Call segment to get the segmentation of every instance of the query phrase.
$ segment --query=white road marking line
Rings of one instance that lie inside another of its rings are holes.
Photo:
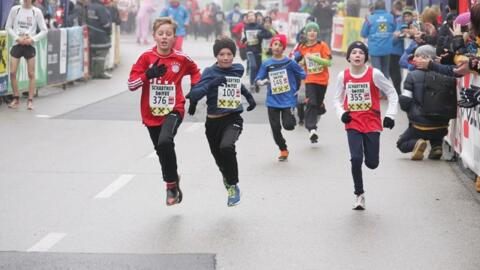
[[[197,130],[203,125],[205,124],[201,123],[197,123],[199,122],[195,123],[194,123],[185,130],[185,132],[189,132],[189,133],[193,132]]]
[[[34,116],[38,117],[36,118],[51,118],[49,117],[51,116],[47,115],[38,114]]]
[[[95,199],[105,199],[110,197],[116,192],[131,181],[135,176],[136,175],[124,174],[126,175],[122,175],[116,180],[95,196]]]
[[[52,248],[55,245],[68,234],[64,233],[50,233],[47,235],[34,245],[27,250],[29,252],[45,252]]]

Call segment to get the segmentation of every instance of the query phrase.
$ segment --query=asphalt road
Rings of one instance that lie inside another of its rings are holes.
[[[407,125],[406,116],[401,112],[396,119],[396,128],[382,132],[380,167],[373,171],[364,168],[367,211],[352,211],[353,191],[346,134],[331,105],[333,90],[329,90],[326,97],[327,113],[319,122],[319,144],[312,145],[304,128],[299,126],[293,131],[284,133],[290,150],[289,162],[280,163],[276,159],[279,153],[272,139],[264,102],[264,91],[254,95],[259,105],[254,111],[244,113],[244,130],[237,144],[241,187],[243,194],[241,205],[231,208],[226,205],[226,196],[221,177],[210,153],[204,133],[205,105],[200,103],[196,116],[186,116],[176,138],[176,147],[185,200],[179,206],[167,207],[164,202],[165,190],[159,165],[145,127],[141,124],[139,114],[139,92],[128,92],[126,83],[131,65],[146,47],[137,46],[132,37],[123,37],[121,45],[122,64],[113,72],[113,80],[78,83],[64,91],[59,88],[41,89],[33,112],[26,111],[26,99],[16,111],[0,105],[0,269],[14,269],[15,262],[31,262],[39,267],[45,264],[52,269],[83,269],[78,263],[92,262],[91,269],[139,269],[142,263],[154,262],[147,269],[210,269],[233,270],[258,269],[470,269],[480,269],[480,206],[472,189],[446,161],[430,161],[414,162],[396,149],[395,142]],[[201,40],[186,40],[185,51],[203,68],[214,63],[211,44]],[[348,65],[343,56],[334,56],[330,84],[334,83],[336,75]]]

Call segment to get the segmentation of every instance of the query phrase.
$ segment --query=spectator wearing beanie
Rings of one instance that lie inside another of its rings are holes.
[[[392,51],[393,41],[393,33],[395,29],[395,24],[393,16],[385,10],[385,1],[381,0],[377,0],[375,3],[373,12],[365,21],[362,27],[361,34],[362,38],[368,38],[368,45],[372,66],[378,69],[388,78],[390,78],[389,69],[390,60],[389,57]]]
[[[194,86],[186,97],[190,100],[190,105],[188,111],[189,115],[194,115],[198,101],[207,95],[207,116],[205,124],[207,138],[211,152],[220,171],[223,177],[223,181],[228,194],[227,201],[227,206],[236,206],[240,201],[240,190],[238,184],[238,167],[235,148],[235,144],[243,128],[243,119],[240,114],[244,111],[241,102],[241,94],[245,97],[249,105],[247,111],[253,110],[256,105],[254,98],[241,82],[241,79],[244,73],[244,69],[242,65],[237,63],[233,63],[236,51],[236,47],[234,41],[226,37],[220,37],[214,42],[213,51],[216,61],[212,66],[206,68],[203,72],[199,83]]]
[[[435,160],[441,159],[442,153],[442,142],[444,137],[448,132],[449,119],[440,117],[430,117],[425,114],[423,108],[424,94],[426,87],[425,83],[427,70],[417,68],[409,72],[404,83],[404,89],[400,98],[400,103],[401,109],[407,112],[409,123],[408,127],[400,137],[397,142],[397,148],[403,153],[412,153],[411,160],[422,160],[427,146],[427,141],[430,141],[431,149],[428,158]],[[432,61],[436,56],[436,49],[430,45],[422,45],[415,50],[414,61],[425,60]]]
[[[287,39],[285,35],[277,35],[272,38],[270,45],[272,52],[272,57],[263,63],[262,63],[255,81],[258,85],[265,85],[268,81],[266,104],[268,111],[268,116],[274,140],[280,151],[279,161],[283,161],[287,160],[289,153],[287,149],[286,141],[282,135],[281,131],[282,127],[286,130],[293,130],[296,124],[295,118],[293,114],[292,109],[296,107],[297,99],[296,94],[299,88],[299,82],[305,78],[305,72],[297,63],[284,55],[287,44]]]

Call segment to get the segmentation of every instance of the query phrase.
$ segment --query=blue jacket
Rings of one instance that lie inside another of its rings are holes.
[[[399,63],[401,68],[407,69],[411,71],[415,69],[415,67],[413,64],[409,63],[409,59],[410,55],[412,55],[418,46],[418,45],[415,40],[412,40],[412,41],[409,46],[405,49],[403,54],[400,59]]]
[[[402,56],[404,52],[405,48],[404,47],[404,38],[398,37],[393,37],[393,45],[391,54],[399,56]],[[395,31],[400,31],[403,23],[402,17],[400,15],[399,18],[396,19],[396,27]]]
[[[189,24],[189,14],[187,10],[181,5],[176,8],[169,6],[161,11],[160,16],[161,17],[171,17],[177,24],[176,36],[184,36],[186,35],[186,31],[185,24]]]
[[[297,98],[295,95],[299,86],[296,84],[298,78],[300,80],[305,79],[306,75],[304,70],[294,61],[286,57],[281,60],[277,60],[273,58],[266,60],[261,66],[256,78],[255,77],[255,82],[258,80],[263,80],[269,77],[269,72],[285,69],[286,71],[290,88],[290,91],[284,93],[278,94],[272,94],[271,85],[271,81],[268,87],[266,102],[266,106],[276,108],[290,108],[296,106]]]
[[[395,24],[394,20],[393,15],[389,13],[385,10],[375,10],[365,21],[362,27],[361,34],[362,38],[368,38],[369,55],[374,56],[383,56],[390,55],[392,51],[393,39],[393,33],[395,29]]]
[[[206,68],[203,72],[200,81],[190,90],[189,97],[191,102],[197,102],[202,99],[206,94],[207,98],[207,114],[216,115],[221,114],[238,112],[239,113],[243,112],[243,106],[241,105],[235,109],[226,109],[217,107],[218,91],[218,87],[210,88],[208,89],[206,88],[209,82],[213,79],[220,76],[228,76],[237,77],[241,78],[244,73],[244,69],[243,65],[237,63],[233,64],[231,68],[225,69],[220,68],[216,63],[211,66]],[[241,90],[241,94],[248,99],[248,98],[253,96],[251,94],[242,83]]]

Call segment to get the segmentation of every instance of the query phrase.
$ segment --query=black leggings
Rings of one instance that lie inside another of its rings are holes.
[[[292,112],[291,108],[278,108],[268,107],[268,115],[270,124],[272,131],[273,137],[275,142],[278,146],[280,150],[287,150],[286,140],[284,138],[281,133],[282,125],[285,130],[293,130],[296,124],[296,120]]]
[[[211,152],[219,169],[228,185],[235,185],[239,182],[238,175],[238,167],[235,144],[241,134],[243,127],[243,120],[239,113],[235,113],[219,118],[207,118],[205,124],[206,129],[205,133],[210,147]]]
[[[171,113],[166,116],[162,126],[147,127],[153,144],[159,159],[161,165],[163,178],[165,182],[169,183],[178,182],[177,166],[177,162],[175,150],[174,137],[182,121],[180,117],[177,113]]]
[[[327,85],[322,85],[310,83],[305,84],[306,96],[307,100],[305,114],[305,128],[308,130],[317,129],[317,125],[319,112],[321,106],[324,106],[324,99],[327,89]]]
[[[351,168],[354,184],[355,194],[359,195],[364,193],[363,184],[362,167],[364,156],[365,158],[365,164],[368,168],[373,169],[377,168],[379,164],[379,156],[380,134],[379,132],[362,133],[355,130],[349,129],[347,132],[349,146],[351,157]]]

